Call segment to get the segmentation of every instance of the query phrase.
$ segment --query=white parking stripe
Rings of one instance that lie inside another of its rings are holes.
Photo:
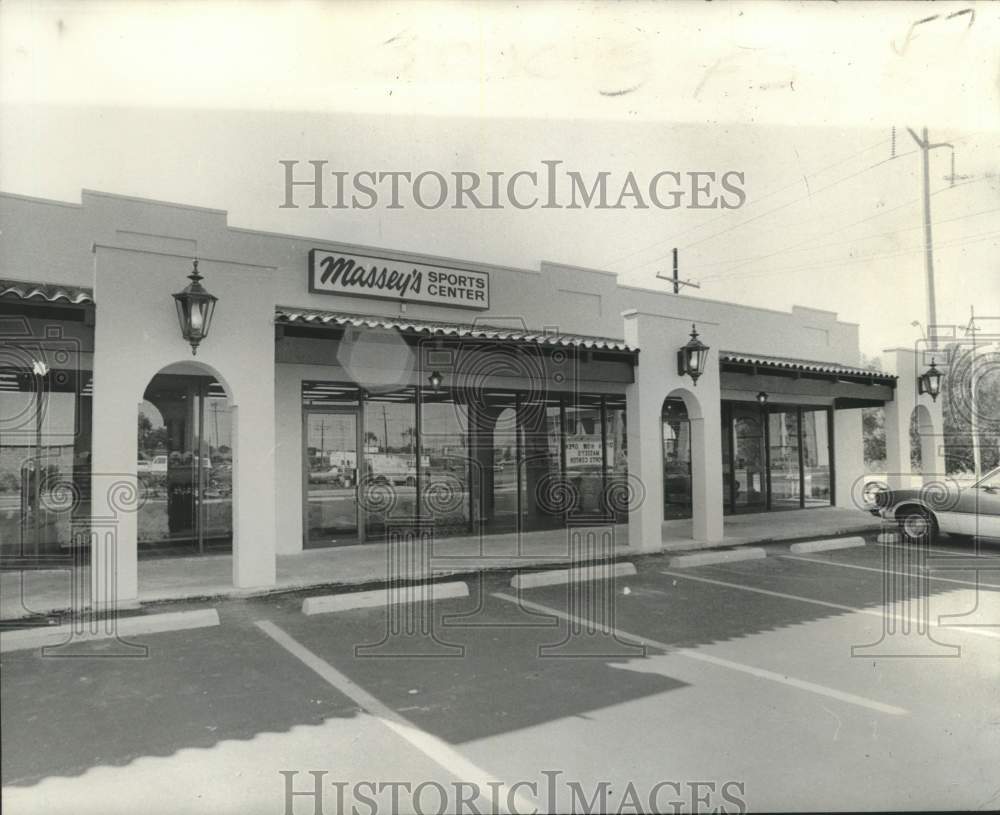
[[[926,552],[951,557],[978,557],[994,563],[1000,562],[1000,553],[994,553],[990,550],[984,552],[981,546],[978,555],[975,550],[951,549],[944,549],[936,547],[925,547]],[[879,541],[876,545],[889,548],[902,549],[912,549],[912,546],[902,543],[898,543],[892,544]]]
[[[854,564],[843,563],[838,561],[792,555],[778,555],[783,559],[795,560],[810,563],[868,571],[883,574],[890,574],[908,577],[914,576],[904,572]],[[1000,585],[995,584],[962,580],[928,575],[928,579],[939,582],[944,582],[968,586],[974,588],[985,588],[1000,589]]]
[[[883,617],[885,612],[873,609],[861,608],[795,595],[702,577],[698,577],[685,573],[661,570],[662,574],[739,590],[827,607],[845,611],[873,616]],[[956,631],[1000,640],[1000,632],[996,632],[967,627],[943,625],[929,620],[930,626],[949,631]],[[892,619],[913,623],[913,621],[899,614],[891,614]]]
[[[255,622],[257,627],[336,689],[447,771],[460,781],[478,784],[480,790],[490,789],[489,784],[506,786],[461,755],[442,740],[422,730],[362,688],[323,659],[300,643],[273,622],[264,620]],[[514,794],[512,802],[516,812],[530,812],[536,806],[521,795]],[[511,799],[498,795],[497,799],[502,802]]]
[[[594,627],[608,634],[663,651],[668,654],[704,662],[749,675],[866,708],[890,715],[905,715],[909,713],[906,709],[869,699],[832,688],[753,666],[729,660],[688,648],[678,648],[641,635],[634,634],[537,603],[498,592],[492,595],[508,602],[521,605],[526,608],[553,615],[585,627]]]

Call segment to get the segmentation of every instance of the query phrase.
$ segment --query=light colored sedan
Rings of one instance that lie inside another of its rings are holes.
[[[996,468],[970,487],[960,487],[956,484],[927,486],[921,489],[908,489],[892,490],[882,487],[871,494],[875,504],[872,513],[896,522],[904,539],[911,541],[935,538],[940,531],[955,536],[1000,539],[1000,468]]]

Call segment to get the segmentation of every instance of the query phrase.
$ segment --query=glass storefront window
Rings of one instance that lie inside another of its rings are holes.
[[[436,392],[423,390],[420,425],[421,457],[425,462],[421,475],[421,502],[422,516],[433,520],[436,535],[466,534],[471,531],[471,494],[470,479],[471,463],[468,442],[469,421],[468,406],[457,401],[450,392]]]
[[[801,504],[798,413],[794,408],[789,410],[771,411],[768,416],[769,477],[772,509],[800,508]]]
[[[390,393],[372,394],[363,404],[363,463],[360,500],[365,510],[366,537],[373,538],[384,535],[387,520],[417,517],[417,485],[418,477],[415,389],[405,388]],[[427,464],[425,455],[419,465],[426,471]]]
[[[470,534],[478,529],[488,533],[542,530],[563,527],[570,513],[604,516],[611,510],[620,523],[628,520],[626,500],[609,501],[609,496],[628,496],[627,487],[615,490],[615,481],[627,481],[627,447],[624,396],[583,395],[566,404],[561,397],[528,399],[516,391],[493,390],[477,391],[420,389],[421,402],[417,411],[415,387],[370,395],[351,385],[307,380],[303,384],[306,545],[318,546],[381,539],[389,518],[432,520],[437,536]],[[357,449],[332,439],[357,435]]]
[[[575,502],[569,511],[574,514],[599,515],[604,514],[604,465],[607,452],[604,448],[602,421],[602,401],[600,396],[581,394],[574,404],[567,404],[564,411],[565,478],[573,491]]]
[[[831,459],[830,408],[769,406],[765,408],[749,403],[723,402],[723,469],[725,510],[738,512],[791,509],[832,505]],[[750,484],[751,493],[744,493],[744,484]]]
[[[358,460],[357,456],[358,416],[355,410],[332,407],[318,408],[314,407],[307,410],[304,423],[305,443],[305,459],[304,476],[306,495],[305,528],[306,546],[336,545],[356,542],[358,526],[357,485]]]
[[[626,523],[628,519],[628,459],[626,405],[624,398],[617,396],[606,396],[605,401],[605,413],[607,456],[606,484],[605,489],[608,498],[606,503],[617,523]]]
[[[519,408],[519,423],[523,430],[523,449],[521,465],[521,483],[520,498],[522,530],[529,531],[557,528],[564,525],[566,514],[576,506],[577,492],[563,479],[561,424],[562,407],[559,399],[520,401]]]
[[[52,371],[41,384],[29,373],[12,371],[0,377],[0,415],[4,420],[0,441],[0,559],[44,557],[68,553],[73,542],[73,523],[89,516],[90,424],[90,397],[76,393],[77,377]]]
[[[810,410],[803,409],[802,414],[802,450],[804,481],[804,506],[830,506],[832,496],[830,470],[829,413],[828,409]]]
[[[734,409],[732,424],[732,490],[734,507],[738,510],[760,511],[766,508],[767,497],[766,458],[764,443],[764,429],[757,406],[737,406]]]

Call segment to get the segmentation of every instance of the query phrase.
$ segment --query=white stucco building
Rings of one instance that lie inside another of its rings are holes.
[[[909,470],[909,418],[917,409],[932,470],[940,470],[940,406],[915,392],[921,362],[911,351],[892,353],[896,369],[885,375],[860,368],[857,326],[815,308],[773,311],[618,284],[614,274],[543,261],[538,269],[521,269],[230,227],[225,212],[84,190],[80,205],[0,194],[0,420],[0,522],[6,568],[57,560],[83,544],[111,568],[94,571],[96,597],[127,603],[139,597],[139,558],[232,552],[232,586],[250,590],[274,584],[276,557],[314,549],[379,544],[390,526],[421,520],[442,536],[526,534],[561,528],[574,516],[621,524],[633,549],[659,549],[665,519],[691,517],[697,540],[721,541],[725,514],[855,506],[863,463],[861,408],[886,404],[889,472]],[[172,295],[186,285],[194,260],[217,304],[210,332],[195,357],[180,332]],[[694,327],[710,351],[698,383],[678,370],[677,354]]]

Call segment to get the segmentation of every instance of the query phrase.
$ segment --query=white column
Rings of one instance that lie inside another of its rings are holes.
[[[235,428],[234,467],[235,484],[233,506],[233,583],[236,588],[246,589],[272,586],[276,579],[275,509],[274,410],[273,391],[269,391],[264,381],[259,388],[243,394],[250,398],[233,407],[232,414]]]
[[[864,451],[863,418],[861,409],[834,410],[834,429],[833,448],[835,507],[862,509],[857,502],[861,494],[861,485],[857,482],[864,476]]]
[[[909,427],[914,410],[919,407],[918,422],[921,438],[922,469],[925,481],[934,481],[944,475],[944,445],[942,399],[935,401],[928,395],[918,395],[918,378],[930,364],[922,358],[926,355],[910,349],[888,349],[886,353],[889,370],[898,377],[894,400],[885,405],[885,425],[888,481],[890,488],[905,488],[911,486],[910,440]]]
[[[695,540],[717,542],[723,539],[721,396],[717,349],[712,347],[705,372],[695,386],[687,375],[682,377],[677,373],[676,352],[688,341],[691,323],[685,319],[631,311],[623,313],[626,343],[641,350],[635,383],[627,389],[629,473],[641,481],[646,497],[640,507],[630,513],[629,528],[630,546],[647,551],[660,549],[663,536],[663,464],[662,411],[664,400],[672,394],[685,400],[692,431],[692,490],[693,512],[692,534]],[[713,326],[707,323],[698,327],[711,347]]]
[[[696,541],[721,542],[724,536],[722,464],[721,407],[717,358],[714,353],[709,370],[700,378],[698,388],[705,387],[706,394],[699,393],[702,419],[691,418],[692,434],[692,495],[694,515],[693,522],[693,536]]]
[[[116,362],[112,344],[105,342],[99,327],[95,334],[91,458],[91,513],[94,529],[102,532],[91,536],[91,603],[96,608],[135,605],[138,599],[137,523],[138,500],[137,457],[137,425],[138,405],[136,394],[142,390],[123,374]]]
[[[629,479],[641,483],[645,495],[644,500],[629,512],[629,547],[641,551],[658,551],[662,545],[663,495],[663,482],[661,413],[664,396],[655,365],[644,366],[642,358],[635,370],[635,382],[626,388]],[[639,314],[628,313],[625,318],[625,341],[632,347],[641,347],[639,336]],[[650,362],[655,361],[654,355],[649,354]]]
[[[301,376],[300,367],[292,365],[275,365],[275,412],[274,419],[276,431],[275,478],[276,522],[275,526],[276,550],[278,554],[293,554],[303,551],[303,491],[308,487],[303,482],[303,458]]]

